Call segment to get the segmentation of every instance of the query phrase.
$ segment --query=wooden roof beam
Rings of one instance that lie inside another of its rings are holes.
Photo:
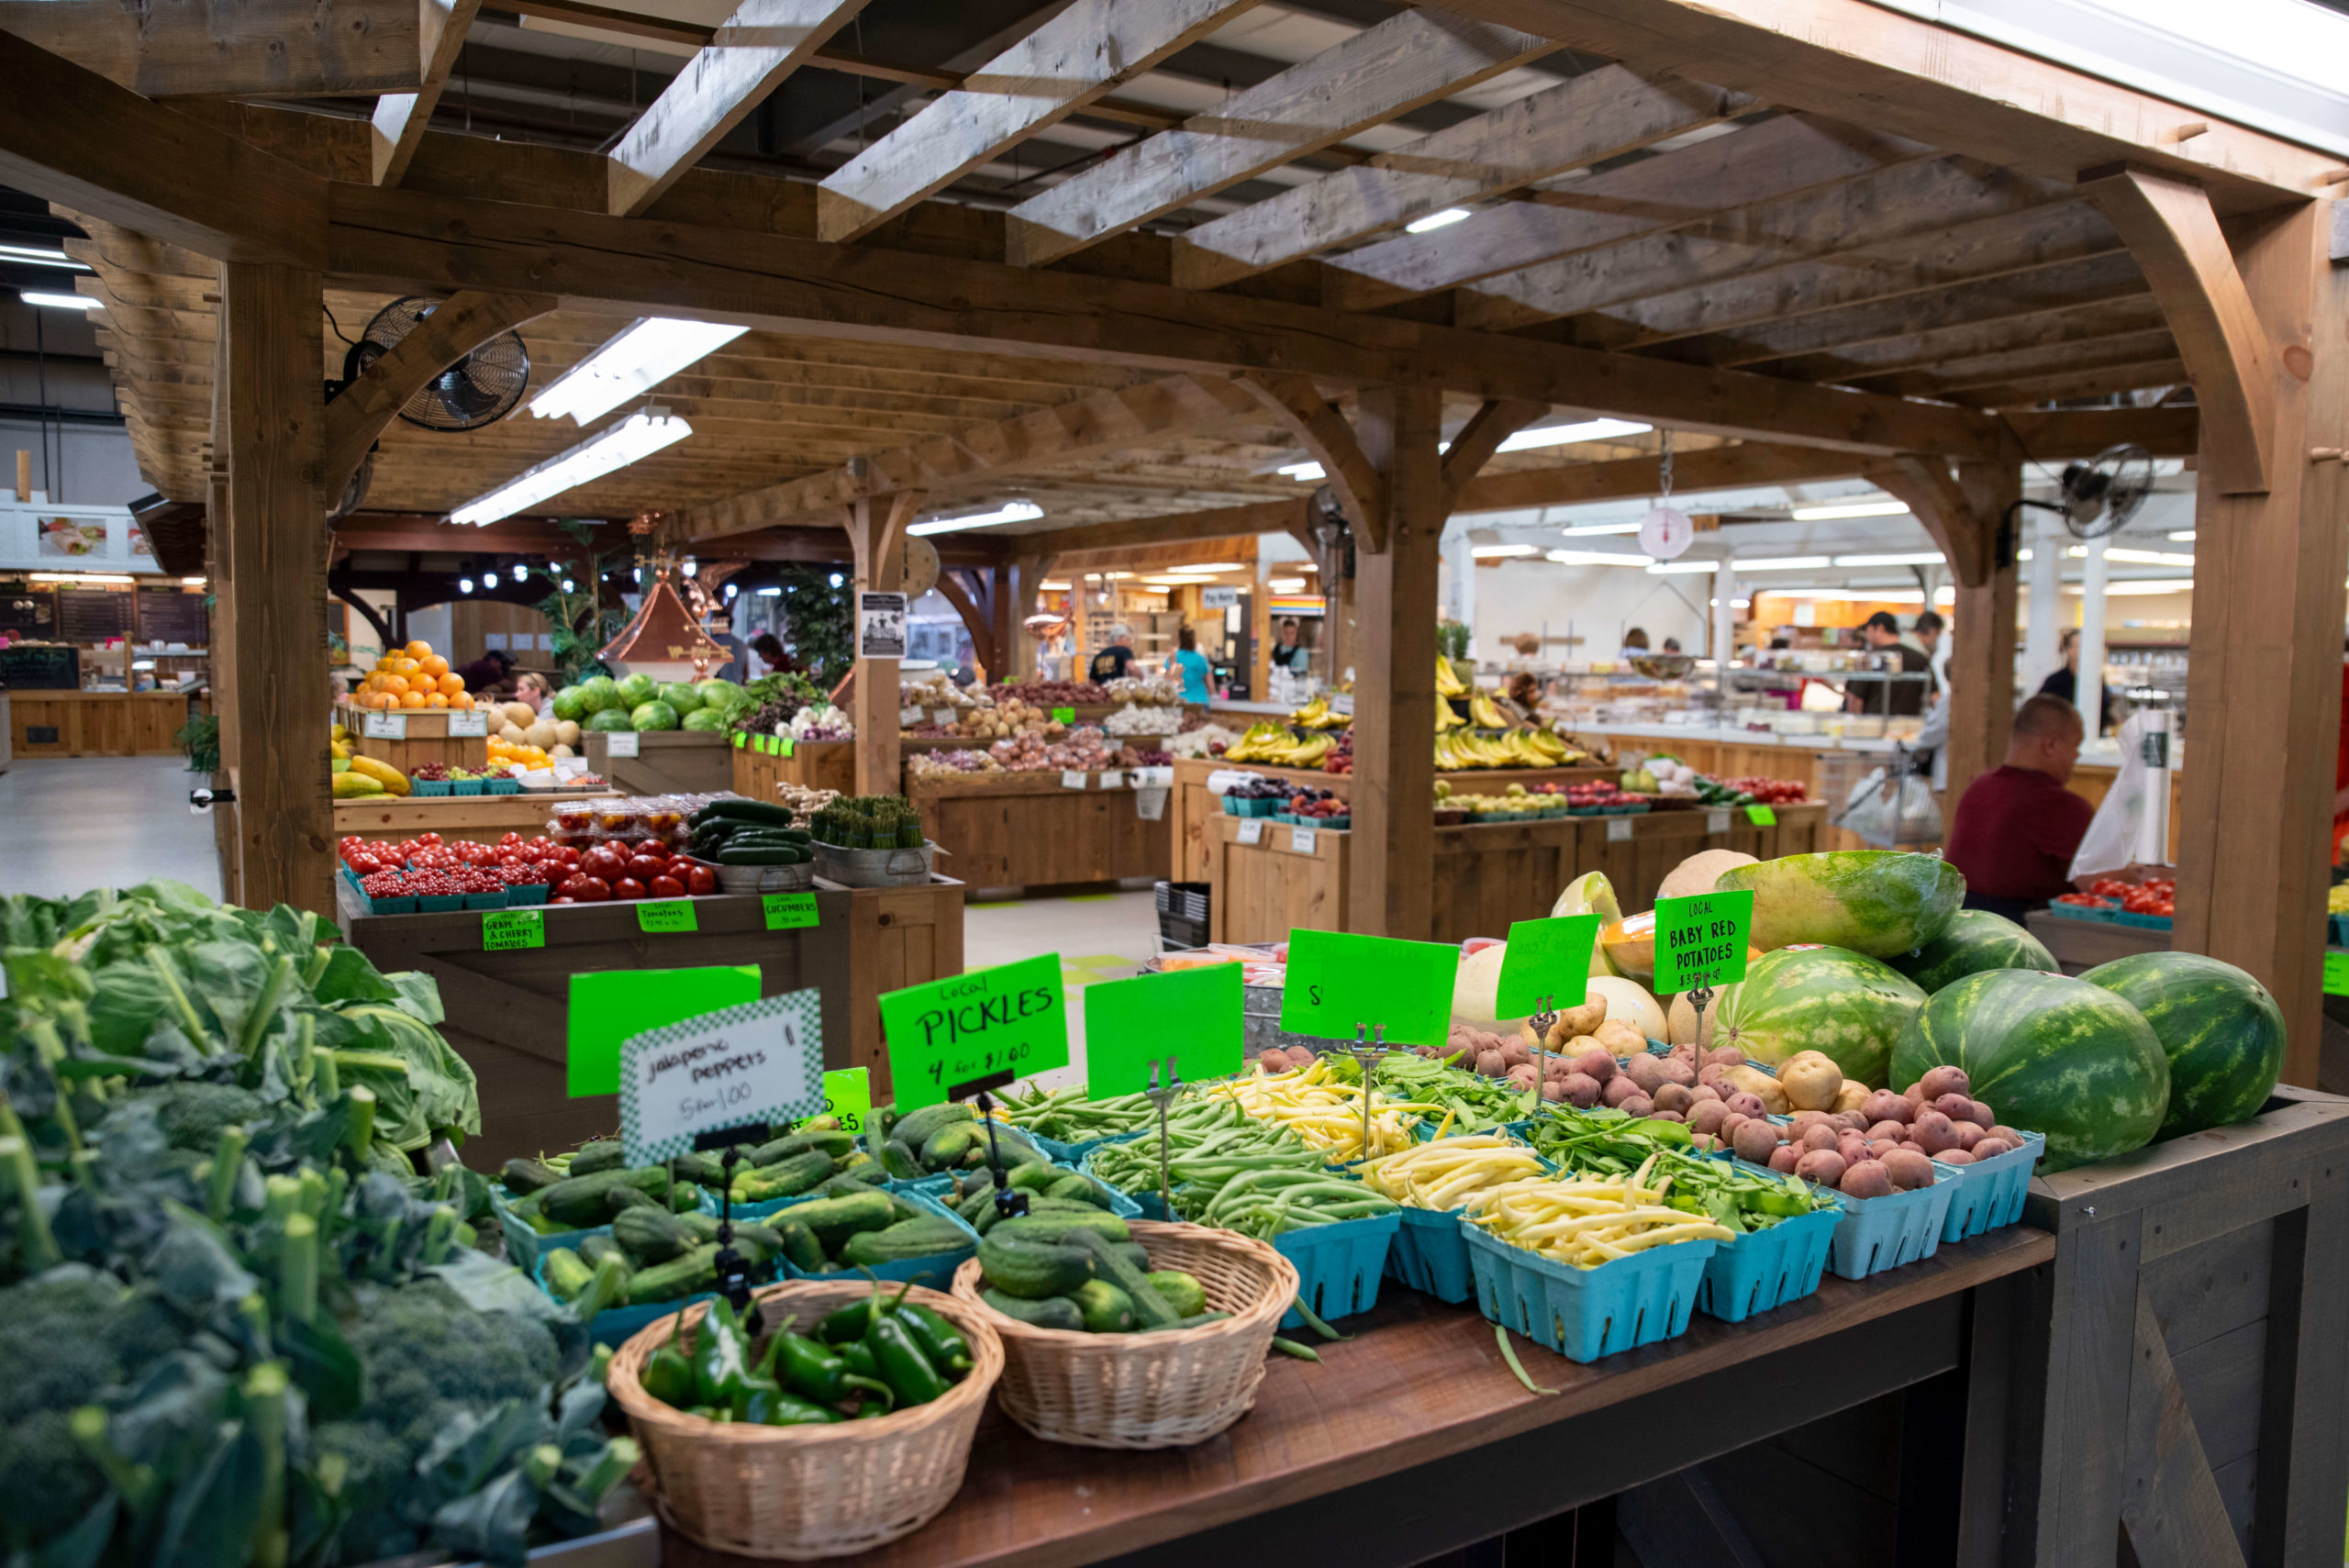
[[[1751,98],[1669,76],[1653,82],[1610,64],[1369,160],[1364,163],[1284,191],[1191,228],[1174,242],[1174,280],[1183,286],[1211,289],[1325,250],[1396,228],[1440,210],[1480,201],[1714,124],[1753,106]]]
[[[1078,0],[870,146],[820,183],[818,235],[826,240],[852,240],[865,234],[1209,33],[1256,0]]]
[[[608,212],[622,216],[640,215],[702,156],[863,7],[867,0],[743,0],[657,99],[626,131],[608,160]]]
[[[1550,52],[1553,47],[1531,35],[1431,10],[1405,10],[1136,146],[1124,149],[1013,208],[1007,239],[1007,259],[1019,265],[1039,267],[1234,184]]]
[[[1113,550],[1152,545],[1217,539],[1287,531],[1303,526],[1308,500],[1303,495],[1294,499],[1072,527],[1007,536],[1006,544],[1022,553],[1058,558],[1086,551]]]
[[[125,5],[117,0],[0,0],[0,30],[74,61],[118,85],[151,99],[187,95],[270,97],[378,94],[412,90],[417,85],[424,51],[419,41],[417,0],[174,0],[163,5]]]
[[[1384,478],[1363,449],[1351,426],[1308,377],[1249,372],[1238,381],[1296,436],[1324,471],[1324,479],[1355,529],[1364,548],[1375,554],[1385,550]]]
[[[456,65],[466,35],[480,6],[480,0],[417,0],[423,74],[417,92],[386,94],[379,98],[371,123],[371,156],[374,183],[396,186],[417,152],[441,94]]]

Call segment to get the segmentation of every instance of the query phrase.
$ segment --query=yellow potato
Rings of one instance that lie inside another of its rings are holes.
[[[1789,1102],[1798,1110],[1832,1110],[1843,1083],[1842,1072],[1831,1060],[1816,1051],[1805,1051],[1791,1057],[1778,1065],[1778,1079]]]

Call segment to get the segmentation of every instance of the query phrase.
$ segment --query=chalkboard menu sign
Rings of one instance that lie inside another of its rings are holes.
[[[0,650],[0,684],[12,690],[79,690],[79,650],[69,646],[17,644]]]
[[[18,589],[0,590],[0,630],[20,637],[46,639],[54,634],[55,595],[48,591],[34,592]]]
[[[55,635],[63,641],[77,643],[98,642],[116,638],[128,638],[133,631],[133,595],[99,590],[67,589],[58,591],[58,628]]]
[[[135,591],[137,639],[143,643],[181,643],[192,648],[206,647],[208,628],[204,595],[168,588],[139,587]]]

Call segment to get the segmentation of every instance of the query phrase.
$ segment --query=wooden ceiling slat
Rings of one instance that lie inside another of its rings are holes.
[[[1931,367],[2009,350],[2088,341],[2163,326],[2163,314],[2149,295],[2117,299],[2058,311],[1985,321],[1971,321],[1949,328],[1842,346],[1829,352],[1777,361],[1774,373],[1810,380],[1842,380],[1873,373]]]

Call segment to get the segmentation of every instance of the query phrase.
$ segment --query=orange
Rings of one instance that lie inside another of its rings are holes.
[[[474,705],[473,697],[460,690],[449,697],[449,705],[451,709],[462,711],[471,710]]]
[[[462,677],[452,673],[447,673],[445,671],[438,675],[437,687],[440,694],[450,697],[464,692],[464,684]],[[427,674],[429,679],[431,673],[428,670]]]
[[[432,655],[433,651],[428,642],[418,639],[408,642],[404,651],[407,657],[420,661]]]
[[[403,676],[395,674],[385,677],[382,686],[383,690],[395,696],[406,694],[409,689],[409,682]]]
[[[411,691],[403,695],[399,699],[399,706],[407,709],[419,709],[425,706],[425,699],[422,694]]]
[[[436,654],[425,658],[420,661],[423,673],[437,678],[449,673],[450,666],[446,659]]]
[[[419,672],[420,668],[418,662],[413,659],[403,658],[395,663],[395,673],[404,676],[412,675]]]
[[[448,696],[437,691],[424,695],[424,706],[429,709],[446,709],[449,706]]]

